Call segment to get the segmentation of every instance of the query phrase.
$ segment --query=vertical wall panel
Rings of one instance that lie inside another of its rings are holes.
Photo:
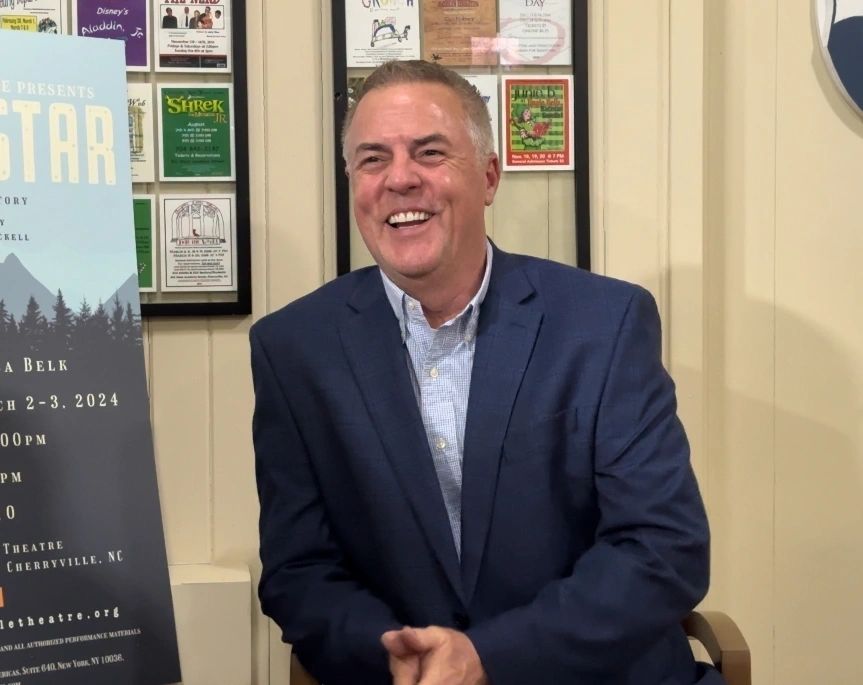
[[[707,293],[708,443],[714,565],[712,602],[732,614],[742,628],[753,650],[754,682],[773,683],[774,535],[774,329],[775,147],[774,143],[777,4],[741,2],[707,3],[707,25],[709,29],[709,115],[707,148],[708,174],[706,283]]]
[[[150,321],[151,347],[151,396],[156,460],[169,564],[206,563],[210,561],[210,419],[209,336],[204,319],[163,320]]]
[[[667,13],[661,0],[635,3],[608,3],[604,4],[605,20],[605,122],[604,141],[605,157],[604,220],[607,274],[640,283],[659,296],[660,271],[657,262],[665,215],[667,171],[658,153],[667,143],[667,123],[664,112],[666,94],[662,84],[667,65],[663,58],[667,36]]]
[[[863,233],[860,229],[860,178],[863,173],[863,120],[847,103],[830,80],[819,50],[811,18],[805,10],[780,13],[778,41],[776,304],[776,683],[859,683],[862,671],[856,655],[863,602],[860,579],[863,574],[863,547],[859,543],[863,526],[863,275],[859,264],[863,253]]]

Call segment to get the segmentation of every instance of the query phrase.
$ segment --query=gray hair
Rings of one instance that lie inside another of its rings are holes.
[[[466,125],[478,156],[486,157],[494,153],[494,145],[488,109],[478,90],[459,74],[438,64],[420,60],[389,61],[376,68],[364,81],[356,96],[354,104],[348,109],[341,131],[341,140],[343,156],[347,161],[345,142],[358,105],[370,91],[396,84],[419,83],[434,83],[443,85],[449,88],[456,94],[466,114]]]

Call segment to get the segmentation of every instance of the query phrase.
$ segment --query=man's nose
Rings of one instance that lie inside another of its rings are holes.
[[[421,180],[418,170],[416,161],[408,154],[395,154],[390,162],[386,179],[386,188],[391,191],[398,193],[405,193],[416,188],[421,184]]]

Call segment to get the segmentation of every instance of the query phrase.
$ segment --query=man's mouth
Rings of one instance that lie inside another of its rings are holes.
[[[404,212],[398,212],[388,216],[387,223],[391,226],[398,229],[411,227],[419,225],[431,218],[432,214],[424,211],[408,211]]]

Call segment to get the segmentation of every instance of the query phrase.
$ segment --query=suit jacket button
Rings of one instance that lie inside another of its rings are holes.
[[[461,631],[468,629],[470,626],[470,621],[468,616],[464,613],[458,612],[453,615],[453,623],[456,628]]]

